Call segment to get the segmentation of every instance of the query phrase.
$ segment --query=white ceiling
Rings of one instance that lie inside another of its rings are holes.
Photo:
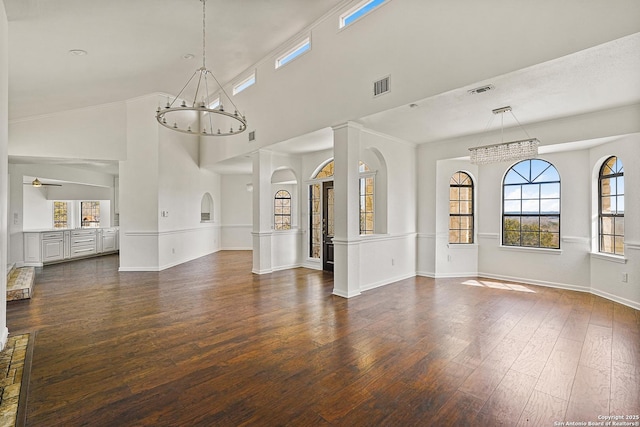
[[[124,100],[155,92],[176,93],[193,71],[201,66],[202,48],[202,2],[196,0],[4,0],[9,24],[9,75],[10,119],[25,117]],[[207,66],[221,82],[227,82],[263,58],[345,0],[208,0],[206,4],[207,22]],[[72,48],[88,51],[87,56],[75,56],[68,53]],[[182,59],[185,54],[195,55],[193,59]]]
[[[197,0],[4,0],[9,22],[10,51],[9,56],[9,115],[13,119],[128,99],[152,92],[175,93],[201,62],[201,2]],[[630,36],[547,62],[424,99],[415,99],[415,109],[405,105],[354,120],[373,130],[419,144],[483,132],[491,115],[491,109],[509,105],[518,119],[524,124],[640,103],[640,32]],[[207,65],[222,83],[234,79],[244,70],[268,56],[301,31],[329,12],[350,4],[350,0],[207,0]],[[276,151],[299,153],[331,148],[331,131],[325,129],[268,147]],[[222,174],[251,171],[250,157],[243,156],[223,162],[215,169]],[[494,84],[495,90],[480,95],[469,95],[467,90],[484,84]],[[67,52],[71,49],[85,49],[89,55],[75,57]],[[188,53],[195,55],[193,59],[182,59]],[[104,164],[104,168],[113,168],[114,164]]]

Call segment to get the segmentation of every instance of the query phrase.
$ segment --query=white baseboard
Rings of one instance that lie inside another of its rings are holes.
[[[640,310],[640,303],[620,297],[610,293],[596,289],[591,288],[591,293],[593,294],[618,303],[628,306],[637,310]]]
[[[362,291],[366,291],[387,285],[393,283],[403,280],[415,277],[415,274],[411,273],[387,279],[381,281],[368,284],[360,289]]]
[[[436,274],[434,272],[420,271],[416,271],[416,275],[419,276],[433,278],[437,277],[436,276]]]

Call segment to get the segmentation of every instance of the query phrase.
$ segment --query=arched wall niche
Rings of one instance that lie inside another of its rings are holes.
[[[201,214],[200,218],[201,222],[213,222],[214,220],[213,214],[214,210],[214,204],[213,199],[210,193],[206,192],[202,195],[201,204]]]

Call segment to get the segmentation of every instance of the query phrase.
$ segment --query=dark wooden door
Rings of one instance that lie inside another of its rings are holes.
[[[323,249],[323,269],[326,271],[334,271],[334,246],[333,242],[334,232],[334,194],[333,181],[323,182],[323,225],[322,229]]]

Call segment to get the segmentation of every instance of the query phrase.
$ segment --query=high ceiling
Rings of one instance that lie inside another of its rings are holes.
[[[153,92],[175,93],[201,62],[201,21],[202,3],[197,0],[4,0],[9,22],[10,51],[9,56],[9,115],[14,119],[129,99]],[[414,106],[404,105],[364,117],[354,119],[368,128],[419,144],[483,132],[494,108],[511,105],[514,113],[525,124],[640,103],[640,32],[559,58],[413,102]],[[327,13],[350,4],[349,0],[207,0],[207,65],[221,82],[228,82],[270,54]],[[273,150],[297,153],[331,148],[331,131],[325,129],[271,146]],[[221,173],[250,172],[250,158],[242,156],[222,163],[217,170]],[[494,90],[478,95],[469,95],[468,90],[485,84],[493,84]],[[73,48],[88,51],[86,56],[76,56],[69,53]]]
[[[129,99],[153,92],[176,93],[195,69],[201,66],[202,48],[202,2],[196,0],[4,0],[10,31],[9,74],[10,119],[14,119]],[[345,0],[208,0],[206,4],[207,22],[207,66],[221,82],[227,82],[274,50]],[[68,52],[75,49],[85,50],[87,55],[78,57]],[[183,59],[188,54],[194,55],[192,59]]]

